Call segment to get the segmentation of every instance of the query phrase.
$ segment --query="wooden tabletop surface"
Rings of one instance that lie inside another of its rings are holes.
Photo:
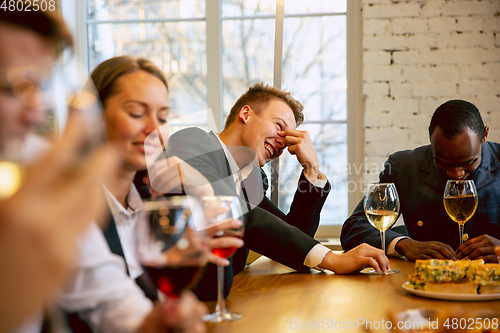
[[[457,312],[465,310],[469,313],[481,313],[485,311],[500,311],[500,300],[472,302],[449,301],[429,299],[413,295],[405,291],[402,286],[414,269],[414,263],[399,259],[390,259],[391,268],[398,269],[402,273],[391,275],[368,275],[364,274],[338,275],[327,273],[299,274],[288,268],[265,257],[261,257],[234,278],[232,290],[226,301],[228,310],[240,313],[244,316],[239,321],[213,324],[207,326],[209,332],[234,332],[238,333],[251,332],[294,332],[301,331],[310,332],[314,331],[337,332],[365,332],[364,327],[368,321],[375,325],[382,325],[381,320],[387,320],[389,311],[396,312],[419,308],[436,309]],[[215,309],[215,302],[206,302],[210,312]],[[316,329],[309,329],[312,325],[316,325]]]

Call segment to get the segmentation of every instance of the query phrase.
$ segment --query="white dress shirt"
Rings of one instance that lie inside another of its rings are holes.
[[[140,216],[140,211],[142,210],[143,206],[142,200],[134,184],[131,184],[127,198],[127,202],[128,208],[125,208],[111,193],[103,184],[105,195],[112,215],[115,223],[129,271],[130,276],[133,280],[142,275],[143,271],[141,266],[136,258],[134,249],[135,245],[134,228]]]
[[[395,248],[396,244],[400,241],[399,240],[405,239],[410,237],[407,236],[401,236],[392,240],[388,246],[387,247],[386,251],[387,255],[398,256],[403,256],[397,252]]]
[[[238,195],[242,194],[241,193],[241,185],[242,181],[248,177],[252,170],[252,165],[247,165],[240,169],[231,154],[229,150],[221,139],[220,139],[218,134],[215,134],[224,150],[225,154],[230,166],[233,177]],[[309,267],[314,268],[322,262],[327,253],[331,252],[331,250],[324,246],[318,243],[308,252],[304,261],[304,265]],[[308,181],[312,184],[317,187],[324,188],[327,182],[326,176],[321,173],[321,179],[318,179],[311,181],[304,172],[304,175]]]
[[[84,236],[77,242],[78,250],[76,266],[73,275],[58,296],[57,303],[68,312],[78,312],[81,317],[90,323],[93,332],[131,333],[136,331],[146,316],[152,309],[152,302],[144,296],[143,292],[136,284],[134,280],[127,276],[123,258],[111,252],[102,232],[96,224],[92,224]]]

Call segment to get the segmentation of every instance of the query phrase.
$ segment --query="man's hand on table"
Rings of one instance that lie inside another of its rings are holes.
[[[389,261],[382,250],[373,247],[367,244],[362,244],[345,253],[339,254],[335,254],[332,252],[327,253],[320,265],[317,265],[321,268],[330,270],[337,274],[348,274],[357,271],[359,271],[367,267],[372,267],[377,271],[385,271],[390,268]]]
[[[464,258],[472,260],[477,259],[482,259],[486,262],[491,262],[495,263],[498,262],[497,256],[495,253],[495,247],[500,245],[500,240],[488,235],[485,234],[469,240],[461,245],[456,251],[458,258],[462,259]]]
[[[397,253],[403,255],[410,261],[414,261],[418,259],[429,259],[433,258],[438,259],[451,259],[455,260],[459,258],[458,257],[451,247],[447,244],[436,241],[425,241],[427,242],[418,241],[408,238],[404,238],[399,241],[396,245],[395,249]]]

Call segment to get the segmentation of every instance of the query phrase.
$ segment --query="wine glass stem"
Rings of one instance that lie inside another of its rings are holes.
[[[215,311],[222,314],[226,311],[225,307],[225,303],[223,294],[224,290],[224,277],[223,273],[224,267],[219,265],[218,264],[217,268],[218,292],[217,303]]]
[[[381,240],[381,248],[384,252],[385,255],[385,232],[384,230],[380,230]]]
[[[459,224],[459,229],[460,245],[464,244],[463,243],[463,236],[464,228],[464,224]]]

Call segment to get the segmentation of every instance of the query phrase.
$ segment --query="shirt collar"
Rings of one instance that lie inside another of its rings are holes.
[[[229,150],[222,140],[220,138],[218,133],[214,133],[222,147],[224,151],[226,157],[229,163],[233,176],[235,179],[240,178],[242,180],[246,179],[251,172],[252,170],[252,165],[250,164],[246,165],[241,170],[232,156]]]
[[[113,217],[121,213],[122,213],[128,216],[133,214],[141,210],[143,206],[143,203],[139,193],[134,184],[132,182],[127,196],[127,200],[128,208],[126,209],[103,184],[105,194],[111,213]]]

